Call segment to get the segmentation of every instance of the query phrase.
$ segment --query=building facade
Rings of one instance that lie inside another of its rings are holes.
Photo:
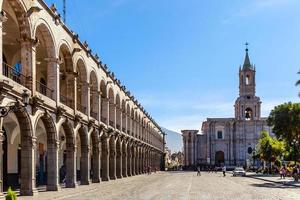
[[[84,185],[136,175],[144,173],[148,165],[159,169],[162,164],[163,156],[164,134],[158,125],[114,75],[100,60],[98,56],[93,54],[87,43],[79,40],[78,35],[68,29],[61,19],[54,5],[50,8],[41,0],[0,0],[1,11],[0,16],[0,61],[4,64],[0,65],[0,106],[21,105],[22,94],[25,89],[30,95],[30,104],[24,108],[20,106],[15,106],[14,110],[1,119],[0,128],[0,164],[0,192],[12,185],[14,189],[19,188],[21,195],[32,195],[37,192],[36,187],[44,184],[48,190],[53,191],[59,190],[62,183],[65,187],[73,188],[80,184]]]
[[[257,164],[252,158],[253,152],[260,136],[261,131],[266,130],[271,134],[271,128],[267,125],[266,118],[261,118],[261,103],[260,98],[256,96],[255,66],[251,64],[248,53],[248,49],[247,48],[243,66],[239,70],[239,96],[236,101],[234,106],[235,112],[235,118],[208,118],[202,125],[202,133],[198,135],[198,130],[184,130],[182,131],[184,151],[184,166],[202,164],[215,165],[240,166]]]

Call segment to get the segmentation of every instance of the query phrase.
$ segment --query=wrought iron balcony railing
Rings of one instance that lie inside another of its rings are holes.
[[[52,99],[54,98],[54,90],[48,87],[44,84],[38,81],[36,81],[36,90],[40,93]]]
[[[19,84],[20,84],[26,87],[27,85],[28,77],[21,73],[20,70],[18,70],[10,66],[6,63],[3,62],[3,75],[11,79]]]

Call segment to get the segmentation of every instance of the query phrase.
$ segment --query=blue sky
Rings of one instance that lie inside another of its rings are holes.
[[[67,0],[67,25],[73,30],[78,33],[82,41],[87,40],[90,46],[126,86],[135,96],[158,123],[163,127],[176,131],[183,129],[199,129],[203,120],[207,117],[232,117],[234,113],[233,104],[238,95],[238,68],[243,63],[245,51],[244,43],[248,40],[250,58],[251,62],[256,65],[257,74],[256,78],[257,94],[262,100],[262,116],[267,116],[274,105],[287,101],[299,101],[297,95],[300,88],[295,87],[295,83],[300,77],[297,73],[300,69],[300,0],[294,0],[184,0],[91,0],[87,1],[77,0]],[[47,4],[55,3],[61,13],[61,0],[46,0]]]

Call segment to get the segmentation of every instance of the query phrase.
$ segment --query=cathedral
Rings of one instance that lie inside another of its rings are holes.
[[[257,143],[260,136],[261,131],[265,130],[271,133],[271,127],[267,126],[266,118],[261,117],[261,99],[256,95],[255,66],[251,64],[248,53],[248,48],[246,48],[246,53],[244,63],[239,69],[239,95],[234,104],[235,114],[235,118],[208,118],[202,125],[201,133],[197,130],[182,130],[184,158],[184,166],[197,165],[197,164],[206,165],[213,165],[220,166],[224,165],[229,166],[242,166],[259,165],[252,157]]]

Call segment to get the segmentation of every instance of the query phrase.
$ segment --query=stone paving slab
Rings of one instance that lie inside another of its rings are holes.
[[[244,177],[234,177],[228,172],[226,177],[222,177],[222,173],[210,173],[202,172],[201,176],[197,176],[195,172],[162,172],[151,175],[141,175],[107,182],[103,182],[99,184],[92,184],[88,186],[79,186],[75,189],[63,189],[58,192],[42,192],[33,197],[20,197],[20,200],[48,200],[52,199],[67,200],[225,200],[257,200],[300,200],[300,188],[292,187],[279,183]]]

